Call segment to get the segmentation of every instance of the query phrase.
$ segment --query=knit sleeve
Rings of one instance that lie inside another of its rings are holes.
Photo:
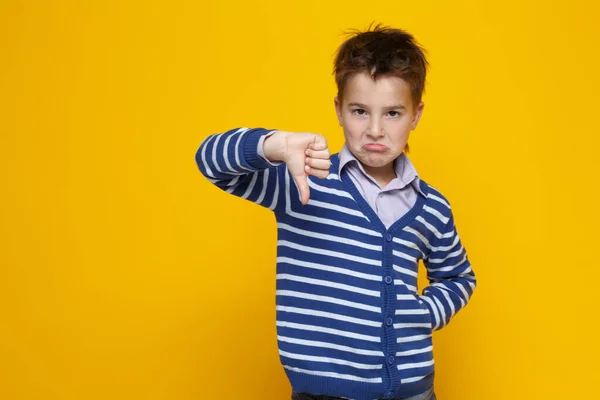
[[[246,128],[238,128],[221,133],[210,135],[202,142],[195,155],[195,161],[200,171],[208,180],[221,189],[226,192],[253,202],[277,212],[282,202],[279,201],[285,169],[285,163],[271,163],[259,154],[258,145],[262,142],[261,138],[269,136],[274,131],[261,128],[252,129]]]
[[[450,210],[449,215],[443,229],[435,229],[429,254],[424,260],[424,264],[427,270],[427,275],[430,285],[423,289],[423,294],[419,297],[426,303],[432,316],[433,330],[438,330],[446,326],[459,310],[465,307],[472,295],[476,286],[476,279],[466,252],[455,226],[454,218]]]

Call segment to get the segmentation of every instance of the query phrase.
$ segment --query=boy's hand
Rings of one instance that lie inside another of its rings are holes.
[[[266,158],[271,161],[281,161],[285,162],[289,171],[299,190],[302,204],[305,205],[308,203],[310,190],[308,185],[307,176],[312,175],[321,178],[326,178],[329,174],[329,170],[331,165],[329,152],[326,139],[321,135],[310,133],[295,133],[280,131],[277,132],[265,140],[263,149]]]

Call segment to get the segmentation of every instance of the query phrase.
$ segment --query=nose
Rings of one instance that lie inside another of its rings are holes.
[[[372,118],[369,120],[369,124],[367,128],[367,135],[372,138],[376,139],[384,136],[383,132],[382,125],[378,118]]]

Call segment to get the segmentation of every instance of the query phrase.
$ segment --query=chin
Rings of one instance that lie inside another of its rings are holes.
[[[384,167],[394,160],[394,158],[387,154],[386,155],[378,154],[368,154],[358,159],[365,165],[372,168],[377,168]]]

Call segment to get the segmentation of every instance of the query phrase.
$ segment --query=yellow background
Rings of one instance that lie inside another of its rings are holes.
[[[480,282],[471,303],[445,328],[434,335],[437,371],[436,388],[439,400],[552,399],[597,398],[599,373],[598,216],[599,15],[597,1],[390,1],[214,2],[188,1],[3,1],[0,11],[0,399],[289,399],[290,390],[277,356],[274,319],[275,221],[269,211],[221,192],[203,179],[194,163],[195,150],[207,135],[243,125],[323,133],[335,153],[344,141],[333,110],[334,82],[331,74],[333,55],[346,28],[364,28],[373,21],[408,29],[428,51],[431,64],[422,122],[411,138],[411,158],[422,177],[442,191],[452,202],[458,228]]]

